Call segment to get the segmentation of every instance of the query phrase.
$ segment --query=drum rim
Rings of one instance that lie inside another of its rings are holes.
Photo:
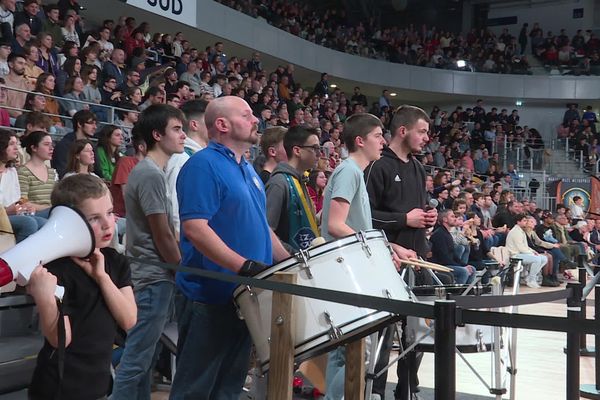
[[[309,249],[309,254],[313,257],[319,256],[330,253],[330,252],[341,249],[359,242],[359,240],[356,236],[356,234],[352,234],[336,240],[318,245]],[[261,273],[254,276],[255,279],[267,279],[273,276],[277,272],[282,272],[300,263],[294,256],[290,256],[267,269]],[[384,238],[387,242],[387,238],[383,230],[372,229],[370,230],[364,231],[368,239]],[[245,288],[250,285],[239,284],[233,292],[233,296],[234,302],[243,293]],[[284,264],[293,259],[295,262],[289,265],[282,266],[278,269],[272,271],[270,270],[280,265]],[[340,242],[352,238],[356,239],[354,240],[340,245]],[[320,248],[324,251],[314,254],[311,253]],[[368,235],[377,233],[381,235],[371,237]],[[326,246],[331,248],[324,249]]]

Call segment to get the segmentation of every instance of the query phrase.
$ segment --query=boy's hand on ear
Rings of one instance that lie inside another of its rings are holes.
[[[96,248],[90,257],[86,259],[75,257],[71,257],[74,262],[80,267],[91,277],[98,282],[104,277],[108,276],[105,269],[105,262],[103,254],[100,251],[100,249]]]

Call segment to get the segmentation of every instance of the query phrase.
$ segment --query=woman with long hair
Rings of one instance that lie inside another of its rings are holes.
[[[37,64],[45,73],[50,73],[56,76],[60,71],[60,67],[58,59],[58,55],[54,47],[53,39],[51,34],[46,32],[42,32],[37,35],[39,54],[39,58]]]
[[[98,176],[93,172],[95,160],[93,145],[91,141],[86,139],[80,139],[73,142],[69,150],[68,161],[63,179],[74,174],[88,174]]]
[[[52,121],[55,126],[63,126],[62,120],[59,118],[60,108],[58,101],[53,97],[48,97],[55,95],[56,77],[50,73],[43,73],[38,77],[36,85],[34,91],[46,95],[46,104],[45,108],[42,112],[49,114],[53,114],[49,117],[53,120]]]
[[[17,243],[23,240],[41,228],[47,220],[39,216],[34,216],[35,210],[29,202],[23,202],[20,187],[18,173],[15,167],[15,162],[18,158],[18,141],[15,134],[11,131],[0,128],[0,197],[2,200],[2,204],[7,214],[15,235],[15,239]]]
[[[119,159],[122,155],[120,149],[123,143],[123,134],[121,129],[114,125],[106,125],[101,131],[97,151],[101,174],[104,180],[110,183],[112,180],[113,173]]]
[[[31,92],[27,94],[24,106],[24,109],[30,111],[35,111],[43,113],[46,107],[46,97],[42,93],[36,92]],[[26,121],[28,113],[23,113],[16,119],[15,124],[15,128],[26,129]]]
[[[22,138],[21,142],[22,146],[31,157],[29,161],[18,169],[19,182],[21,191],[21,197],[28,200],[28,205],[35,209],[36,214],[47,218],[51,204],[50,195],[57,179],[57,174],[55,170],[47,166],[46,162],[52,159],[54,147],[51,136],[47,132],[41,131],[35,131]]]
[[[139,87],[130,87],[132,88],[128,88],[125,92],[125,101],[130,102],[136,106],[139,106],[142,102],[143,98],[143,94],[141,88]]]
[[[327,184],[328,179],[325,171],[323,170],[313,169],[309,175],[309,180],[307,186],[308,192],[312,200],[315,207],[315,211],[317,214],[320,213],[323,207],[324,191]]]
[[[84,110],[89,110],[89,105],[81,102],[86,100],[83,96],[84,85],[81,77],[75,76],[68,79],[65,85],[65,93],[63,97],[65,99],[60,101],[61,106],[64,114],[72,117],[77,111]]]

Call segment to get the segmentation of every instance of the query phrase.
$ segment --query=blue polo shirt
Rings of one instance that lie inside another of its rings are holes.
[[[211,227],[226,245],[243,257],[272,265],[272,246],[269,228],[266,217],[266,199],[263,184],[253,167],[243,159],[238,163],[233,152],[221,144],[211,142],[205,150],[196,153],[188,160],[179,173],[176,186],[179,205],[180,220],[206,219]],[[179,288],[191,300],[209,304],[224,304],[231,301],[233,291],[237,285],[221,281],[201,278],[195,275],[177,272],[176,281]],[[233,274],[235,273],[214,263],[197,250],[182,232],[180,244],[182,253],[182,265]]]

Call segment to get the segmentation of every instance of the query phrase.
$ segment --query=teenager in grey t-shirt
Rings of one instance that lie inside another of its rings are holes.
[[[171,224],[172,216],[171,195],[168,191],[166,175],[152,159],[147,157],[139,162],[129,175],[125,196],[125,204],[127,212],[127,255],[133,257],[160,261],[158,250],[155,246],[147,216],[154,214],[167,214],[167,219]],[[174,281],[172,273],[161,267],[150,265],[142,265],[132,262],[131,267],[133,284],[136,291],[146,285],[162,281]]]
[[[348,202],[350,206],[347,218],[345,222],[350,227],[357,232],[372,229],[372,223],[371,212],[368,193],[363,178],[363,172],[357,164],[352,158],[347,158],[335,169],[330,178],[329,183],[325,189],[323,207],[321,233],[324,239],[328,241],[336,240],[329,234],[327,223],[324,221],[329,221],[329,212],[332,199],[339,198]]]

